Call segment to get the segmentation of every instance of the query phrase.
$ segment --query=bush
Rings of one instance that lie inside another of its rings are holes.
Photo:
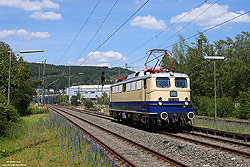
[[[78,96],[72,96],[71,99],[71,104],[75,106],[79,106],[80,104],[80,94],[76,95]]]
[[[235,109],[233,99],[230,97],[226,97],[224,96],[220,98],[217,98],[217,113],[218,117],[236,117],[233,114],[233,113]]]
[[[93,101],[92,103],[91,99],[87,99],[89,98],[85,99],[84,100],[84,106],[87,108],[92,108],[93,106]]]
[[[241,119],[250,119],[250,90],[247,92],[240,92],[240,95],[238,97],[238,105],[234,113],[234,116]]]
[[[20,117],[18,112],[12,105],[4,103],[0,103],[0,134],[2,135],[6,133],[6,129],[7,125],[13,123],[11,122],[15,122],[18,121]]]
[[[214,98],[210,98],[206,96],[196,96],[194,97],[193,97],[192,101],[194,109],[194,110],[198,115],[205,116],[213,117],[215,116],[214,109]],[[227,97],[223,96],[225,97],[217,98],[217,116],[220,117],[228,117],[233,116],[234,110],[234,103],[231,97]]]
[[[212,99],[206,96],[195,96],[194,98],[193,96],[192,102],[194,109],[195,113],[198,115],[205,116],[209,116],[213,117],[214,115],[214,106],[212,102]]]

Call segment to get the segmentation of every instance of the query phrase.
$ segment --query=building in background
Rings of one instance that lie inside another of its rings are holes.
[[[75,96],[80,93],[82,98],[90,98],[92,100],[96,100],[96,96],[101,97],[102,93],[103,90],[103,94],[105,92],[109,97],[110,93],[110,86],[112,85],[104,85],[102,90],[102,86],[100,85],[78,85],[76,86],[72,86],[68,88],[66,88],[66,95],[70,96],[69,97],[70,100],[72,96]]]

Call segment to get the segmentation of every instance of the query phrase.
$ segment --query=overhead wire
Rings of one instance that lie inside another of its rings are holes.
[[[201,13],[198,15],[193,19],[189,22],[181,29],[174,34],[163,43],[160,45],[159,44],[159,48],[161,46],[168,41],[177,34],[189,25],[203,14],[209,9],[216,4],[219,0],[218,0],[215,2],[207,8]],[[139,61],[147,57],[148,56],[145,56],[137,60],[130,63],[127,64],[134,64],[134,63]],[[207,0],[204,2],[199,5],[199,6],[203,5],[206,1],[207,2]],[[196,8],[192,8],[194,9],[190,11],[192,11],[198,7],[194,7]],[[188,12],[189,14],[192,12]],[[185,17],[187,15],[186,13]],[[180,19],[177,20],[180,21]],[[184,18],[183,16],[182,19]]]
[[[114,4],[113,5],[104,19],[95,33],[90,40],[81,53],[77,59],[76,59],[75,63],[76,65],[77,61],[82,55],[86,50],[93,40],[98,33],[101,28],[107,19],[110,14],[114,8],[118,1],[119,0],[116,0]]]
[[[236,19],[240,17],[249,13],[250,13],[250,10],[244,13],[240,14],[239,15],[225,21],[216,25],[206,29],[193,35],[189,37],[184,39],[185,41],[190,39],[200,34],[200,33],[204,33],[211,30],[216,28],[231,21]],[[128,64],[133,64],[145,58],[146,57],[143,57],[139,59]],[[175,43],[164,48],[165,49],[173,46],[181,42],[175,42]]]
[[[164,42],[160,45],[157,47],[159,47],[166,43],[167,42],[176,35],[183,30],[198,18],[212,7],[220,0],[218,0],[215,2],[207,8],[201,13],[198,15],[193,19],[189,22],[183,27],[175,33]]]
[[[150,0],[148,0],[142,4],[127,20],[113,32],[110,36],[97,47],[82,63],[79,64],[81,65],[87,61],[96,51],[100,48],[113,36],[124,26],[127,22],[141,10],[149,1]]]
[[[250,13],[250,10],[246,12],[232,18],[225,21],[221,23],[206,29],[191,36],[187,38],[184,39],[187,40],[188,40],[200,34],[200,33],[204,33],[220,26],[227,23],[240,17],[248,13]],[[164,48],[165,49],[175,45],[181,42],[177,42]]]
[[[142,44],[138,47],[133,50],[126,55],[126,57],[127,57],[139,49],[144,46],[155,38],[156,38],[164,32],[170,28],[184,18],[192,12],[193,12],[193,10],[201,6],[208,1],[206,0],[205,1],[201,3],[195,7],[193,8],[187,13],[182,17],[178,19],[178,20],[174,22],[163,30],[148,40]]]
[[[73,40],[72,40],[70,44],[65,51],[57,63],[58,65],[60,63],[66,54],[73,44],[79,35],[82,30],[85,26],[88,21],[96,9],[99,4],[101,0],[98,0],[98,1],[95,6],[92,10],[91,12],[83,24],[80,29],[77,33]]]

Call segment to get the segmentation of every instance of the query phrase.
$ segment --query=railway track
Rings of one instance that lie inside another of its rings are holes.
[[[243,120],[229,119],[218,119],[215,121],[221,122],[219,121],[224,122],[234,123],[245,124],[250,125],[250,120]],[[214,121],[214,118],[211,118],[198,116],[197,117],[196,119],[200,119]]]
[[[80,126],[70,119],[69,119],[67,115],[68,115],[84,122],[102,131],[103,132],[113,136],[123,142],[124,142],[128,143],[131,147],[135,147],[140,149],[145,154],[150,154],[157,158],[158,159],[162,160],[162,164],[166,164],[166,163],[170,166],[187,166],[187,165],[181,162],[171,158],[158,152],[151,149],[145,146],[135,142],[129,139],[117,134],[102,127],[96,124],[90,122],[65,110],[61,108],[55,107],[51,107],[50,109],[59,114],[62,115],[68,119],[74,124],[83,130],[83,128],[79,127]],[[115,155],[123,163],[129,164],[129,166],[134,166],[134,163],[128,160],[128,159],[121,155],[117,152],[114,154],[113,151],[111,151],[111,153]],[[103,143],[98,139],[94,139],[97,141],[102,145],[105,143]],[[91,115],[95,115],[96,116],[98,114],[91,113]],[[115,150],[111,148],[110,148],[108,150]],[[108,147],[106,144],[105,147]],[[104,118],[104,116],[101,117]],[[85,132],[87,131],[85,130],[84,130]],[[94,137],[93,134],[92,137]]]
[[[248,146],[249,148],[249,144],[245,143],[249,141],[250,141],[250,135],[246,134],[229,132],[225,131],[218,130],[207,128],[200,127],[194,126],[190,126],[187,131],[184,131],[184,133],[188,134],[192,134],[194,135],[208,138],[216,140],[220,140],[226,142],[230,142],[230,143],[239,145]],[[87,114],[95,116],[104,118],[105,119],[113,120],[113,118],[109,115],[108,115],[101,113],[97,113],[95,109],[88,109],[84,111],[77,109],[73,107],[66,107],[69,109]],[[219,136],[226,138],[238,139],[239,140],[244,140],[245,142],[239,142],[225,139],[213,137],[214,136]],[[193,133],[194,132],[199,132],[199,134],[197,133]],[[192,131],[192,133],[191,132],[188,132],[188,131]],[[90,112],[85,112],[88,111]],[[208,134],[212,134],[210,135]],[[202,133],[204,134],[201,134]]]
[[[191,142],[197,144],[205,146],[207,146],[220,150],[228,151],[228,152],[236,154],[250,158],[250,153],[239,150],[234,149],[226,147],[216,144],[200,141],[196,139],[189,138],[184,136],[182,136],[175,134],[161,131],[159,133],[173,137],[183,140]],[[199,136],[199,137],[208,139],[213,141],[226,143],[231,144],[233,144],[237,146],[243,147],[246,149],[250,149],[250,144],[245,142],[240,142],[232,140],[229,140],[224,138],[220,138],[208,135],[209,134],[203,135],[205,134],[200,134],[187,131],[182,131],[182,134],[186,135]],[[111,116],[100,113],[98,113],[93,110],[86,110],[90,112],[88,112],[77,109],[71,107],[67,109],[69,109],[86,114],[99,117],[105,119],[107,119],[113,121],[113,119]]]

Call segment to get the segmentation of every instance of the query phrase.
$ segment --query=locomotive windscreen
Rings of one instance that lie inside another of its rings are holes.
[[[186,78],[175,78],[175,87],[178,88],[187,88],[187,82]]]
[[[160,77],[156,78],[156,86],[160,88],[169,88],[170,86],[170,79],[167,77]]]

